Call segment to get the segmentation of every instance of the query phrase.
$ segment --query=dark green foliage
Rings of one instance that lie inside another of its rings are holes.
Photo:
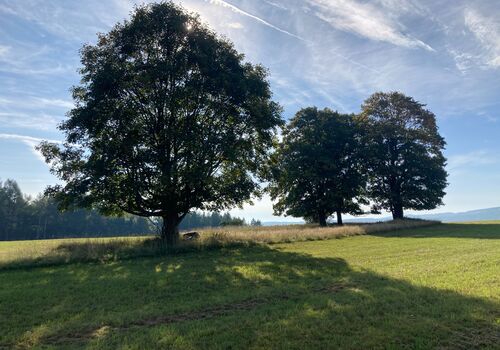
[[[52,198],[41,196],[31,199],[23,194],[14,180],[8,180],[0,184],[0,240],[15,240],[38,239],[70,237],[97,237],[152,233],[152,228],[147,219],[129,215],[121,217],[104,217],[94,210],[79,209],[60,213],[55,202]]]
[[[420,210],[426,210],[433,209],[442,204],[442,199],[445,194],[444,190],[447,184],[447,174],[444,168],[447,161],[442,154],[445,144],[444,139],[439,135],[435,115],[414,99],[397,92],[389,93],[375,93],[363,103],[360,119],[365,128],[364,143],[365,151],[370,178],[368,189],[370,196],[375,201],[374,212],[383,209],[391,211],[394,219],[403,218],[403,209]]]
[[[358,128],[352,115],[340,114],[329,109],[319,110],[314,107],[300,110],[291,120],[283,132],[283,139],[272,158],[269,172],[271,197],[278,200],[274,206],[276,214],[284,214],[304,218],[309,221],[318,222],[324,227],[327,220],[333,213],[337,213],[338,223],[342,224],[341,213],[348,213],[355,214],[360,212],[359,204],[363,201],[361,197],[364,184],[364,178],[360,153],[362,149],[359,143]]]
[[[260,220],[252,219],[250,223],[250,226],[254,226],[258,227],[262,226],[262,222]]]
[[[154,222],[141,217],[125,214],[119,217],[113,216],[107,217],[100,214],[97,210],[77,209],[60,212],[54,198],[42,196],[32,199],[22,193],[15,180],[7,180],[0,184],[0,240],[23,240],[73,237],[102,237],[153,234],[157,231]],[[238,218],[232,218],[230,214],[190,212],[178,228],[185,230],[204,227],[220,227],[223,221],[228,222]]]
[[[180,229],[187,230],[195,228],[214,227],[225,226],[227,222],[230,222],[234,220],[245,220],[238,218],[234,218],[228,213],[221,214],[217,212],[207,213],[189,212],[179,226]]]
[[[44,143],[39,147],[53,171],[65,184],[49,188],[47,193],[55,196],[63,208],[74,207],[96,208],[105,213],[129,213],[141,216],[157,216],[163,218],[162,236],[170,246],[178,240],[178,225],[192,209],[220,210],[241,204],[259,191],[255,175],[266,158],[275,134],[275,129],[281,122],[279,105],[272,101],[266,71],[262,66],[246,63],[230,42],[211,31],[198,18],[170,1],[138,7],[130,19],[115,26],[109,33],[100,35],[96,45],[85,45],[81,51],[81,84],[72,90],[76,105],[60,128],[66,135],[66,143],[62,146]]]
[[[230,217],[225,219],[221,222],[221,226],[246,226],[246,223],[244,219],[242,218],[234,217],[236,218],[230,218]]]
[[[23,217],[26,211],[27,203],[17,183],[13,180],[7,180],[4,182],[0,182],[0,239],[14,239],[15,235],[20,229],[20,218]]]

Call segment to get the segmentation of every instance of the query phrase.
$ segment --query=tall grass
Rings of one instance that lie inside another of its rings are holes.
[[[9,242],[0,242],[0,269],[52,265],[79,262],[108,262],[125,259],[200,250],[215,249],[224,247],[245,246],[256,244],[268,244],[330,239],[367,234],[429,226],[439,224],[434,221],[412,220],[399,220],[389,222],[369,224],[350,224],[343,226],[331,226],[322,228],[315,225],[297,225],[258,227],[236,227],[208,228],[197,231],[201,234],[198,239],[190,241],[183,241],[174,249],[167,252],[161,241],[155,238],[146,237],[73,239]]]
[[[391,231],[436,225],[438,221],[430,221],[409,219],[367,224],[349,224],[342,226],[337,226],[319,227],[316,225],[292,225],[280,226],[254,227],[234,227],[212,228],[201,230],[199,244],[212,243],[224,244],[239,243],[266,243],[270,244],[277,243],[285,243],[298,241],[321,240],[339,238],[380,232]]]

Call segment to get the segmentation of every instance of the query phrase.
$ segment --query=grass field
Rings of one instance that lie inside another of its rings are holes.
[[[42,348],[139,349],[165,348],[186,349],[235,349],[244,348],[285,349],[324,348],[365,349],[500,349],[500,222],[472,224],[446,224],[403,230],[384,232],[377,230],[341,239],[296,241],[291,243],[261,244],[187,252],[173,256],[147,257],[29,267],[8,263],[15,260],[15,252],[26,251],[21,242],[0,242],[0,254],[4,260],[4,268],[0,270],[0,348]]]
[[[0,242],[0,269],[25,267],[57,265],[78,262],[107,262],[140,257],[157,256],[166,253],[163,244],[151,236],[140,236],[138,237],[91,238],[77,238],[4,242]],[[419,220],[398,220],[389,222],[370,224],[351,224],[340,227],[332,226],[322,228],[312,225],[299,225],[256,227],[247,226],[208,228],[199,230],[200,238],[192,241],[181,241],[173,253],[214,249],[225,247],[246,246],[265,243],[286,243],[302,241],[322,240],[374,233],[435,225],[438,222]]]

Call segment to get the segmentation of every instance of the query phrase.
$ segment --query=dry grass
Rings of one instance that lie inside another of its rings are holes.
[[[202,245],[218,242],[220,244],[229,243],[266,243],[270,244],[275,243],[286,243],[299,241],[320,240],[339,238],[374,233],[414,228],[435,225],[439,223],[435,221],[415,220],[406,219],[393,221],[365,224],[349,224],[342,226],[331,226],[322,228],[315,225],[295,225],[279,226],[257,227],[233,227],[211,228],[200,230],[200,239],[198,243]]]
[[[148,237],[127,237],[121,238],[63,239],[31,241],[0,242],[0,269],[25,267],[54,265],[79,262],[107,262],[138,257],[153,256],[168,253],[159,240]],[[246,246],[254,244],[267,244],[329,239],[413,228],[434,225],[439,222],[418,220],[403,220],[380,223],[368,224],[349,224],[341,227],[333,226],[323,228],[313,225],[298,225],[259,227],[236,227],[210,228],[199,230],[200,237],[192,241],[182,241],[171,253],[222,248],[220,247]]]

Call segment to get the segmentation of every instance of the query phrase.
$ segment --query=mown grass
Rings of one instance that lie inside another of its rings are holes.
[[[314,225],[298,225],[263,227],[238,227],[208,228],[199,230],[200,238],[192,241],[181,241],[175,249],[167,251],[162,243],[154,237],[89,238],[81,239],[66,239],[8,242],[0,243],[0,269],[36,266],[46,266],[78,262],[107,262],[133,258],[173,254],[191,251],[197,251],[215,249],[223,247],[238,247],[264,243],[269,244],[276,243],[330,239],[388,231],[394,232],[398,230],[419,227],[435,225],[439,222],[418,220],[400,220],[388,222],[371,224],[336,226],[321,228]]]
[[[230,247],[166,256],[110,261],[103,263],[79,263],[47,267],[13,269],[0,271],[0,348],[34,348],[145,349],[164,348],[187,349],[333,349],[499,349],[500,339],[500,222],[485,225],[449,224],[383,233],[379,232],[337,240],[307,241],[269,245],[261,244],[244,247]]]

